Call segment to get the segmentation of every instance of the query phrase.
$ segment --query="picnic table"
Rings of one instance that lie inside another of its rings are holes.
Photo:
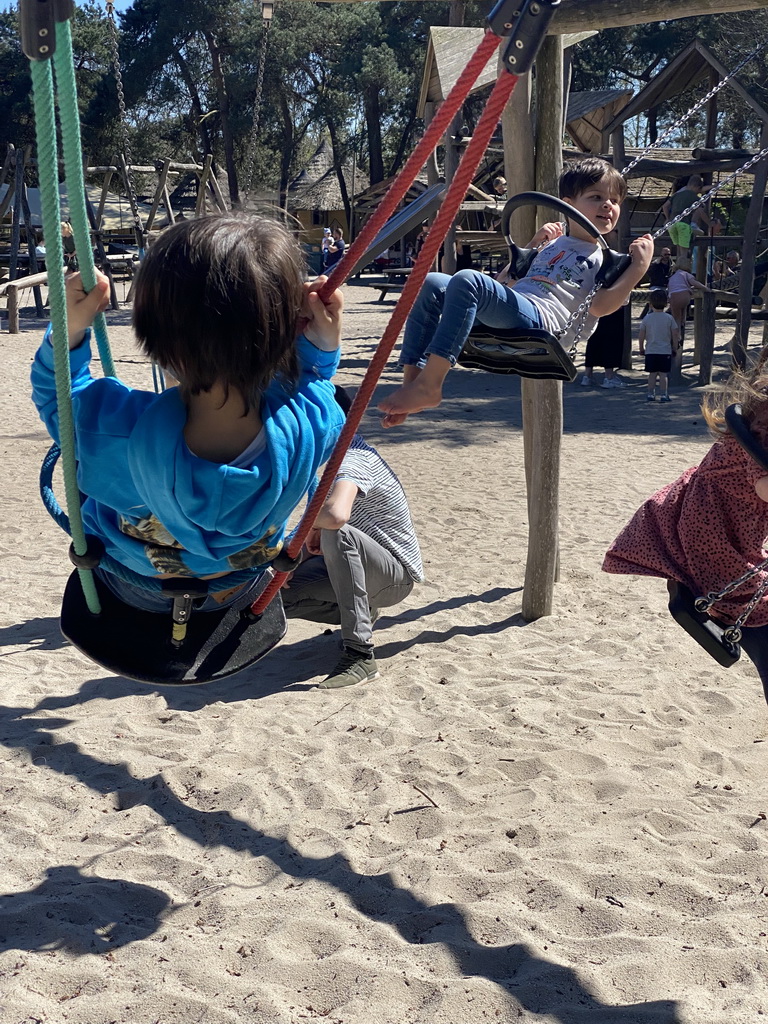
[[[410,274],[412,268],[409,267],[387,268],[384,282],[371,283],[371,286],[379,291],[379,297],[377,301],[381,303],[389,292],[399,293],[402,292],[406,276]]]

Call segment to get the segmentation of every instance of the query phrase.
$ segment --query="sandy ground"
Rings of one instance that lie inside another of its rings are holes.
[[[696,388],[680,390],[668,406],[646,404],[639,368],[625,391],[565,386],[560,578],[554,615],[526,625],[520,614],[527,536],[518,381],[468,371],[452,372],[444,406],[389,432],[369,413],[363,427],[404,481],[423,548],[428,581],[376,625],[381,679],[343,692],[313,688],[336,661],[338,636],[296,621],[277,650],[237,678],[198,688],[157,689],[109,675],[61,640],[56,621],[67,569],[66,540],[39,503],[36,477],[48,441],[28,398],[28,369],[40,333],[38,322],[25,318],[21,336],[0,335],[4,365],[0,419],[3,459],[2,619],[0,1009],[1,1024],[300,1024],[466,1024],[486,1021],[561,1024],[748,1024],[768,1016],[767,711],[756,674],[746,659],[726,672],[709,659],[668,616],[661,582],[601,575],[601,554],[645,496],[700,459],[707,447]],[[393,305],[377,305],[372,288],[350,286],[341,383],[357,385]],[[132,351],[126,311],[110,314],[119,372],[129,382],[151,388],[150,368]]]

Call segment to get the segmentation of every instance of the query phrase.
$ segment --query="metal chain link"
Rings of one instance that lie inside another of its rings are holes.
[[[244,197],[246,200],[254,187],[255,157],[261,114],[263,86],[269,30],[272,20],[264,19],[263,24],[263,34],[260,53],[254,102],[253,119],[248,146],[248,158],[245,176]]]
[[[623,177],[651,152],[660,147],[663,142],[667,139],[680,127],[699,109],[717,94],[739,71],[765,48],[766,43],[762,42],[730,72],[697,101],[658,137],[627,165],[621,170]]]
[[[750,568],[736,580],[728,584],[717,592],[710,592],[705,596],[697,597],[694,603],[696,610],[702,613],[708,613],[711,607],[739,588],[761,572],[768,570],[768,558]],[[768,575],[766,575],[756,589],[754,594],[734,624],[726,630],[727,639],[734,643],[738,643],[741,638],[741,628],[749,617],[756,606],[768,589]]]
[[[582,331],[592,302],[597,292],[601,286],[599,282],[596,282],[579,306],[573,311],[560,331],[556,333],[555,337],[559,341],[565,336],[577,320],[578,320],[575,336],[573,340],[569,354],[571,358],[575,355]]]
[[[675,217],[667,222],[653,234],[652,239],[655,241],[667,231],[669,227],[677,223],[706,203],[714,195],[745,172],[756,163],[768,156],[768,146],[761,150],[725,179],[719,182],[705,194]]]
[[[133,163],[129,135],[127,128],[127,111],[120,62],[119,39],[113,0],[106,0],[109,31],[109,40],[119,108],[119,132],[121,145],[127,168],[126,179],[126,185],[129,195],[129,201],[139,244],[143,246],[144,231],[138,211],[138,199],[132,169]]]

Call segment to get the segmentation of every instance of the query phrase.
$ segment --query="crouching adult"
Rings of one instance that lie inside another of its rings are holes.
[[[397,477],[376,449],[355,435],[327,498],[306,540],[306,558],[281,590],[286,616],[341,626],[342,657],[329,676],[320,684],[321,688],[337,688],[375,679],[380,675],[374,653],[373,626],[381,610],[401,603],[424,577],[421,556],[405,493]]]

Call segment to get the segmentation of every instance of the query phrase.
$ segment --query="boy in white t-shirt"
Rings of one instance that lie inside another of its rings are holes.
[[[405,325],[400,361],[404,368],[403,385],[379,403],[385,428],[399,425],[412,413],[440,405],[444,378],[457,359],[475,321],[495,328],[543,329],[555,335],[566,350],[576,335],[577,323],[564,330],[592,288],[603,259],[596,240],[578,222],[569,221],[570,236],[553,238],[539,250],[525,277],[508,286],[475,270],[463,270],[453,276],[429,273]],[[587,157],[566,164],[559,180],[559,196],[587,218],[602,236],[610,233],[617,225],[621,203],[626,194],[626,184],[620,173],[601,158]],[[654,249],[650,234],[635,239],[628,248],[632,263],[612,286],[601,288],[594,297],[580,332],[583,339],[590,335],[599,319],[622,306],[649,266]]]
[[[657,385],[662,392],[660,398],[661,402],[669,402],[668,379],[673,356],[680,342],[680,330],[676,321],[669,313],[663,312],[667,302],[666,292],[657,289],[650,294],[650,310],[642,321],[639,334],[639,353],[645,356],[645,370],[649,373],[647,401],[655,401]]]

